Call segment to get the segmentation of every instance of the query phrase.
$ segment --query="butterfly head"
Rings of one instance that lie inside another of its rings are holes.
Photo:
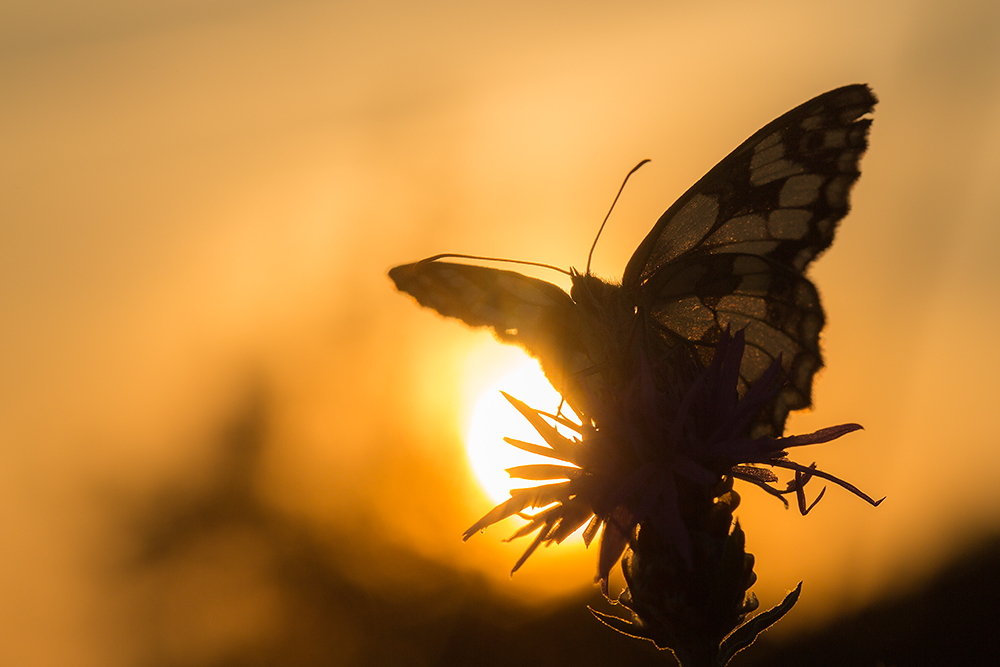
[[[614,299],[614,293],[621,290],[617,285],[610,284],[588,272],[581,273],[574,269],[570,269],[571,285],[570,296],[577,305],[586,310],[601,308]]]

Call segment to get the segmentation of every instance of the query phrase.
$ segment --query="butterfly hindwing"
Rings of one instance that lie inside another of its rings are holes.
[[[724,330],[744,330],[747,344],[740,372],[740,392],[759,378],[778,355],[790,379],[770,412],[758,425],[757,434],[779,434],[788,411],[809,406],[812,375],[822,366],[818,341],[824,318],[817,291],[809,280],[762,257],[744,253],[695,255],[671,264],[661,272],[660,298],[649,308],[647,329],[673,345],[680,342],[692,349],[701,363],[706,366],[713,357],[718,340]]]

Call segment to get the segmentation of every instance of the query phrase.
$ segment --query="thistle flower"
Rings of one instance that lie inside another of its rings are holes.
[[[780,358],[740,397],[738,393],[739,370],[745,346],[743,332],[721,338],[711,364],[699,374],[691,372],[688,355],[677,355],[677,363],[661,367],[645,361],[627,389],[587,403],[597,407],[595,414],[585,416],[583,425],[536,409],[505,393],[506,399],[534,426],[546,445],[504,438],[511,445],[562,463],[521,465],[508,470],[511,477],[548,483],[511,491],[511,498],[492,509],[465,532],[464,539],[516,513],[529,521],[508,539],[512,540],[538,532],[511,572],[516,571],[541,544],[559,543],[586,524],[583,537],[588,546],[603,526],[598,562],[598,579],[606,593],[608,575],[629,544],[639,523],[648,523],[691,566],[693,545],[685,519],[692,495],[717,501],[728,477],[749,481],[778,497],[795,492],[804,515],[823,494],[807,507],[803,488],[813,476],[834,482],[874,505],[878,503],[852,485],[826,472],[788,460],[786,448],[827,442],[862,427],[856,424],[843,424],[800,436],[751,438],[748,434],[751,423],[777,394],[783,384]],[[771,486],[779,477],[763,465],[795,471],[795,477],[783,490]],[[557,425],[576,433],[572,439],[560,433]],[[529,508],[545,508],[534,514],[523,514]]]

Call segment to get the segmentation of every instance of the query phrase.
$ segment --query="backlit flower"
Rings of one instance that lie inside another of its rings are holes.
[[[544,445],[506,439],[513,446],[553,459],[554,463],[519,466],[508,470],[512,477],[545,484],[513,490],[510,499],[495,507],[465,532],[465,539],[492,524],[517,514],[528,521],[508,539],[537,534],[511,570],[515,572],[541,544],[559,543],[585,525],[582,537],[587,545],[601,532],[597,578],[606,594],[609,572],[636,538],[639,525],[650,528],[688,569],[693,566],[696,551],[692,538],[712,513],[720,515],[727,535],[738,497],[731,489],[731,478],[746,480],[778,497],[795,492],[801,513],[809,512],[803,488],[813,476],[837,483],[875,506],[877,502],[847,482],[815,468],[790,461],[786,449],[827,442],[862,427],[849,423],[798,436],[751,438],[750,427],[785,383],[779,358],[740,397],[738,389],[739,372],[745,344],[742,330],[719,341],[711,364],[700,370],[686,354],[659,364],[640,357],[637,371],[627,386],[586,401],[595,413],[583,416],[583,424],[536,410],[513,397],[503,394],[540,434]],[[795,478],[782,489],[772,486],[778,479],[772,468],[793,470]]]

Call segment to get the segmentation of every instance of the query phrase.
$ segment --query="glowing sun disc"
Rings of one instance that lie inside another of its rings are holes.
[[[505,469],[515,466],[536,463],[553,463],[552,460],[520,450],[504,442],[503,436],[530,442],[541,442],[540,436],[501,394],[500,389],[534,408],[554,413],[559,406],[560,396],[547,381],[537,362],[525,356],[523,361],[513,366],[509,372],[483,390],[472,411],[465,439],[466,452],[470,466],[481,485],[492,500],[498,504],[508,499],[510,490],[532,485],[533,483],[510,478]]]

